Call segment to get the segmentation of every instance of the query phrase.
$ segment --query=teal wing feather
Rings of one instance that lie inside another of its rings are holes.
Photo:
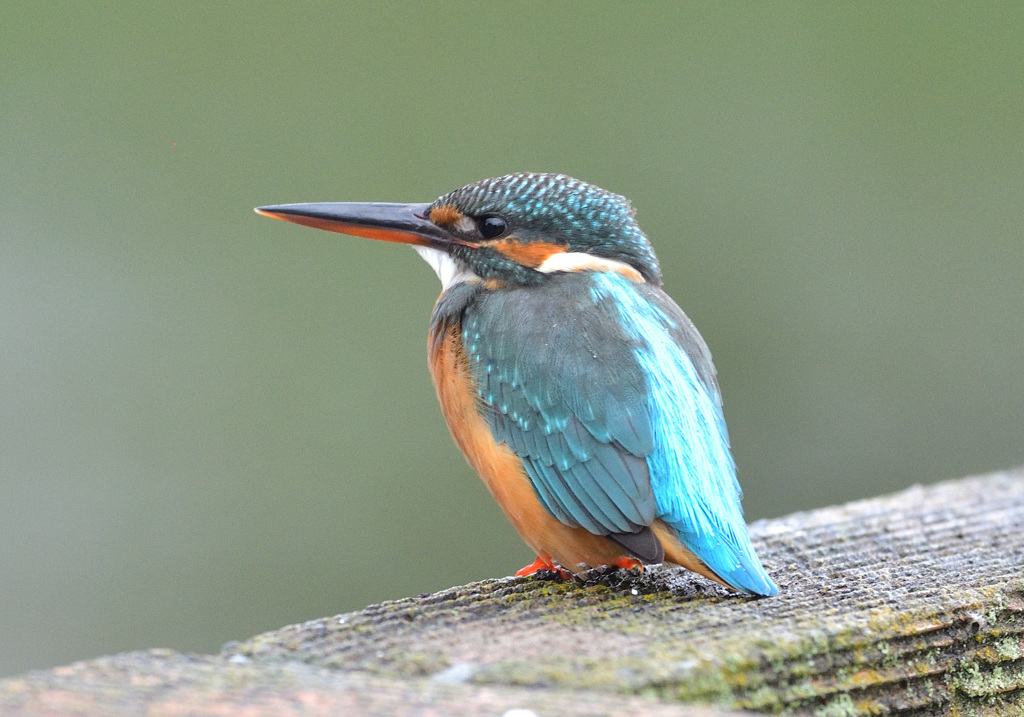
[[[653,449],[652,423],[644,397],[646,385],[622,344],[624,337],[615,328],[613,307],[602,307],[563,282],[547,282],[543,287],[481,294],[475,307],[462,317],[462,340],[475,374],[486,417],[497,440],[506,443],[521,459],[542,503],[558,520],[602,535],[640,532],[656,518],[657,507],[645,458]],[[576,308],[564,302],[587,302]]]
[[[560,521],[609,537],[638,534],[659,517],[676,531],[682,543],[728,583],[747,592],[769,595],[778,591],[761,566],[748,540],[712,360],[700,335],[680,309],[659,289],[608,272],[555,275],[537,287],[477,292],[461,313],[462,341],[473,370],[484,414],[497,441],[506,443],[520,458],[543,506]]]

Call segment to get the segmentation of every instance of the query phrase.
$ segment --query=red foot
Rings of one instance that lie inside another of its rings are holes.
[[[533,563],[518,570],[514,575],[518,577],[534,575],[542,570],[557,573],[562,581],[569,580],[571,576],[569,572],[563,569],[548,558],[548,559],[538,556]]]
[[[643,564],[638,560],[632,558],[624,557],[615,561],[614,566],[628,571],[638,567],[643,572]]]
[[[533,563],[520,569],[514,575],[518,577],[533,575],[540,570],[555,570],[554,564],[538,556]]]

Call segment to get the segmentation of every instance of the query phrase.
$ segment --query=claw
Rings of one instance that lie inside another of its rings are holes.
[[[643,566],[642,562],[633,558],[623,557],[615,561],[614,566],[621,569],[627,570],[631,570],[638,567],[643,572]]]

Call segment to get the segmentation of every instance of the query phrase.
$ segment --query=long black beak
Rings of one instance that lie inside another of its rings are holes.
[[[334,232],[380,240],[426,246],[445,250],[456,244],[467,244],[428,219],[428,204],[371,203],[302,203],[259,207],[254,210],[260,214],[290,222]]]

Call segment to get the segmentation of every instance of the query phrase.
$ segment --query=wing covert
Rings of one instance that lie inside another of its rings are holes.
[[[634,343],[622,333],[612,307],[604,305],[589,291],[585,275],[568,274],[527,290],[481,292],[462,318],[462,341],[474,371],[485,416],[495,437],[518,453],[542,503],[560,521],[600,534],[639,532],[656,518],[657,504],[651,485],[646,458],[655,445],[642,370],[635,358]]]

